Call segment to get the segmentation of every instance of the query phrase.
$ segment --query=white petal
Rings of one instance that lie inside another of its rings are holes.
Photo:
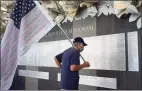
[[[96,16],[96,14],[98,13],[94,13],[92,14],[88,14],[92,17]]]
[[[129,22],[132,22],[136,20],[140,15],[139,14],[135,14],[134,12],[134,14],[132,13],[129,19]]]
[[[141,21],[142,23],[142,17],[140,17],[137,22],[137,27],[139,30],[142,26]]]
[[[97,16],[99,17],[102,13],[102,11],[100,7],[98,10]]]
[[[68,16],[67,18],[71,23],[73,21],[73,17]]]
[[[104,15],[108,15],[108,9],[106,5],[105,5],[101,7],[100,7],[98,11],[98,15],[96,16],[100,16],[103,12]]]
[[[102,11],[104,15],[108,15],[109,11],[108,13],[108,8],[105,4],[105,6],[103,6]]]
[[[118,18],[119,18],[124,14],[125,14],[127,10],[125,9],[115,9],[115,13]]]
[[[59,23],[64,19],[64,16],[62,15],[60,15],[56,17],[56,22]]]
[[[137,9],[134,5],[128,5],[127,8],[128,12],[131,13],[139,13]]]
[[[67,15],[66,17],[62,22],[62,23],[67,22],[68,18],[67,20]]]
[[[88,11],[88,15],[92,16],[90,17],[96,16],[96,15],[98,11],[97,11],[96,7],[91,6],[91,7],[87,9]]]
[[[115,14],[115,8],[114,8],[111,6],[109,6],[108,11],[109,14]]]
[[[7,11],[8,10],[4,7],[1,7],[2,12],[3,11]]]
[[[95,12],[96,13],[97,11],[96,7],[92,6],[89,8],[88,7],[88,12]]]

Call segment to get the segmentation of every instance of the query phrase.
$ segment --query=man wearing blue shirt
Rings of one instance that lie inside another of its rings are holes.
[[[79,84],[79,70],[83,69],[82,68],[88,67],[91,65],[87,62],[82,63],[84,64],[80,64],[80,51],[81,53],[84,49],[84,46],[88,46],[87,45],[81,37],[78,37],[74,39],[73,43],[75,47],[76,48],[72,47],[66,50],[62,53],[57,55],[56,57],[55,55],[55,61],[57,65],[61,70],[61,89],[66,90],[78,90]]]

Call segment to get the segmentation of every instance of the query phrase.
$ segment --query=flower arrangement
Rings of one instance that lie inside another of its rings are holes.
[[[39,1],[42,6],[44,6],[48,12],[48,13],[52,18],[55,21],[59,23],[63,23],[68,21],[67,20],[71,21],[71,23],[74,19],[77,20],[84,19],[89,16],[94,17],[98,17],[102,15],[103,14],[107,16],[111,15],[112,14],[116,15],[119,19],[120,18],[125,15],[125,16],[130,15],[129,18],[129,22],[132,22],[137,21],[136,25],[138,29],[142,28],[142,23],[141,25],[142,17],[142,1],[140,0],[120,0],[121,1],[115,0],[114,1],[108,0],[73,0],[74,1],[68,0],[58,0],[60,1],[54,0],[41,0]],[[9,16],[10,11],[11,12],[14,5],[14,1],[1,1],[1,12],[0,10],[1,29],[4,30],[0,32],[3,34],[5,28],[3,27],[6,27]]]

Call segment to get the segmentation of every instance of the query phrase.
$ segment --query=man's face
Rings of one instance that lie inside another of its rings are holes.
[[[84,46],[83,43],[78,43],[77,49],[81,52],[84,50]]]

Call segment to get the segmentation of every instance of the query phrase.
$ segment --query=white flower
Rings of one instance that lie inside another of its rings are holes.
[[[137,27],[139,30],[142,26],[142,22],[141,24],[142,20],[142,17],[140,17],[137,22]]]

